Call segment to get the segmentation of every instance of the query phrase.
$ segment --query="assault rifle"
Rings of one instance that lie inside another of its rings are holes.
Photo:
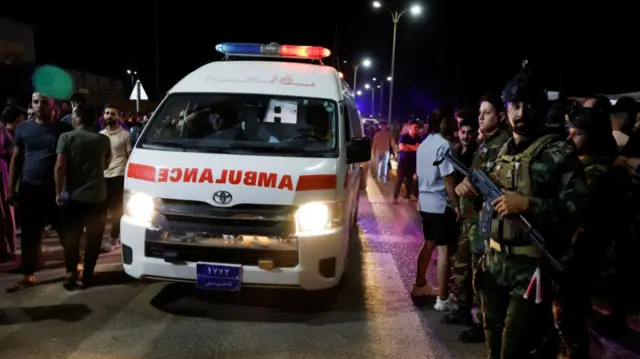
[[[490,178],[483,170],[472,170],[467,167],[457,158],[451,154],[451,151],[447,151],[438,155],[439,158],[432,164],[437,167],[445,160],[449,162],[456,170],[469,179],[475,188],[482,196],[484,201],[483,212],[486,211],[487,215],[481,217],[486,218],[479,225],[482,236],[486,239],[490,237],[491,221],[494,209],[491,203],[496,199],[504,194],[504,193]],[[553,256],[545,247],[545,241],[541,234],[533,227],[528,220],[521,215],[517,215],[509,218],[526,236],[529,241],[538,249],[541,254],[557,272],[563,272],[563,267],[560,261]]]

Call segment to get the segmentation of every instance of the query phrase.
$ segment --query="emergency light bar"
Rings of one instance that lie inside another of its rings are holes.
[[[239,43],[223,43],[216,45],[215,50],[226,55],[242,55],[257,56],[261,55],[266,56],[278,56],[296,58],[318,59],[319,60],[330,56],[331,52],[330,50],[322,47],[289,45],[280,45],[275,43],[265,44]]]

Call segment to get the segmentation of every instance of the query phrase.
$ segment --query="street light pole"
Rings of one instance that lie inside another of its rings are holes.
[[[393,80],[395,77],[394,69],[395,71],[395,54],[396,50],[397,28],[398,23],[401,17],[409,10],[413,15],[419,15],[423,9],[418,5],[413,5],[412,7],[401,12],[395,11],[388,9],[391,15],[393,24],[393,37],[392,46],[391,67],[390,76],[392,79],[390,82],[389,95],[388,122],[390,124],[392,119],[393,99],[393,95],[394,85]],[[373,1],[373,8],[377,8],[384,7],[382,3],[378,1]]]
[[[137,82],[135,80],[134,76],[137,76],[137,71],[133,71],[128,69],[127,72],[130,76],[133,90],[136,91],[136,112],[140,113],[140,99],[141,97],[140,86],[137,86]]]
[[[395,78],[395,72],[394,74],[395,66],[396,40],[397,30],[397,25],[399,21],[400,17],[403,13],[398,14],[397,12],[392,13],[393,27],[392,54],[391,59],[391,66],[390,75],[392,79]],[[389,92],[388,115],[388,124],[392,123],[393,94],[394,86],[393,81],[390,82]]]
[[[360,64],[355,64],[353,65],[354,73],[353,84],[353,88],[354,90],[357,89],[357,72],[359,68]]]
[[[375,87],[373,86],[369,89],[371,89],[371,118],[374,118],[375,116]]]
[[[384,80],[383,82],[382,80],[381,85],[379,85],[380,91],[380,116],[384,116],[382,114],[384,110],[383,108],[383,104],[384,88]]]
[[[365,59],[361,62],[355,62],[353,65],[354,74],[353,81],[353,90],[356,91],[357,87],[357,74],[358,70],[362,64],[365,68],[366,68],[370,66],[371,64],[371,60],[367,59]]]

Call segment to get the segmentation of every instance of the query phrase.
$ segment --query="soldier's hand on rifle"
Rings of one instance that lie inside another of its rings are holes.
[[[458,196],[463,197],[473,197],[478,196],[478,193],[469,179],[465,177],[463,181],[459,184],[456,186],[455,191]]]
[[[505,193],[492,202],[492,205],[500,216],[504,216],[515,215],[520,214],[525,212],[529,205],[529,198],[520,194],[516,192],[509,191],[505,191]]]

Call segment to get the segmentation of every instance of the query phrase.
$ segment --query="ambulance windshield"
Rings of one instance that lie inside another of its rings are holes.
[[[246,94],[171,94],[155,114],[139,143],[142,147],[161,146],[169,148],[209,151],[219,150],[229,154],[236,150],[245,150],[253,152],[276,153],[280,152],[284,155],[323,156],[337,156],[338,133],[337,112],[339,108],[334,101],[328,100]]]

